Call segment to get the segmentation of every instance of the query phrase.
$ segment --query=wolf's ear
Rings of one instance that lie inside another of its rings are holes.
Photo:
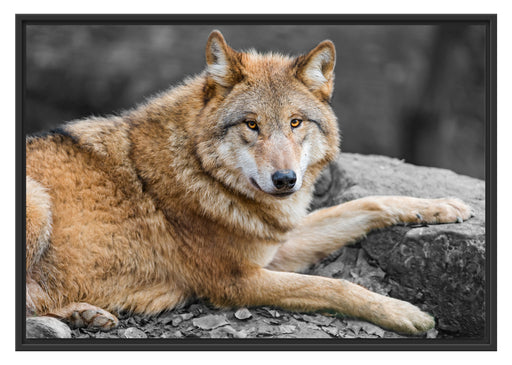
[[[334,44],[329,40],[325,40],[319,44],[311,51],[307,55],[299,57],[297,60],[297,64],[296,75],[313,93],[323,100],[330,100],[333,91],[334,73],[334,69],[336,56]]]
[[[241,65],[237,57],[237,52],[228,46],[223,36],[218,30],[213,30],[210,35],[207,42],[206,49],[207,72],[214,82],[223,87],[227,88],[231,88],[242,79],[242,72]]]

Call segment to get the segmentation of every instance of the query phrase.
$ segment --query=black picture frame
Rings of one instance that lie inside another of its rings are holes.
[[[243,14],[217,15],[198,14],[164,15],[159,14],[137,15],[107,15],[67,14],[63,15],[17,14],[16,19],[16,334],[16,349],[23,351],[84,350],[196,350],[204,351],[235,350],[239,351],[254,350],[280,351],[285,350],[303,351],[320,350],[358,350],[387,351],[391,350],[424,351],[494,351],[497,347],[497,287],[496,283],[497,241],[496,211],[497,193],[497,152],[496,148],[497,134],[496,130],[497,122],[497,14],[407,14],[403,15],[333,14],[298,15]],[[111,339],[89,340],[25,339],[25,282],[25,238],[25,152],[24,99],[26,94],[24,70],[26,66],[25,27],[32,24],[56,25],[63,24],[115,24],[124,25],[139,24],[212,25],[212,30],[216,25],[243,24],[307,24],[359,24],[435,24],[460,22],[486,25],[486,68],[485,72],[486,126],[485,164],[486,196],[486,327],[484,338],[476,340],[433,340],[423,341],[416,339],[386,339],[330,341],[313,339],[284,340],[278,339],[191,339],[169,340],[149,339],[117,340]]]

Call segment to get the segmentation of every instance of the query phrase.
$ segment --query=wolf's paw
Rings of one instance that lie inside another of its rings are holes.
[[[409,223],[426,224],[451,223],[461,223],[473,216],[472,208],[466,204],[462,200],[455,198],[442,198],[440,199],[427,199],[423,200],[422,204],[414,209],[410,216]]]
[[[99,309],[89,309],[80,311],[78,310],[73,312],[66,320],[70,327],[75,328],[80,328],[85,327],[89,329],[99,330],[104,331],[108,331],[118,326],[118,320],[115,316],[105,310]]]
[[[435,326],[435,322],[434,317],[429,314],[422,311],[417,307],[407,302],[391,298],[387,298],[380,308],[383,312],[376,314],[375,323],[381,326],[399,333],[414,335],[421,334],[431,329]]]
[[[112,314],[107,311],[93,305],[86,303],[71,303],[65,307],[54,310],[50,313],[48,315],[55,317],[64,321],[72,328],[86,328],[92,330],[108,331],[118,326],[118,319]]]

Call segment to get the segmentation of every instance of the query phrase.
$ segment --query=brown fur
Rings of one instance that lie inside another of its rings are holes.
[[[320,258],[363,236],[370,230],[401,222],[453,222],[470,217],[469,207],[454,199],[429,200],[401,197],[375,197],[362,199],[306,215],[314,183],[320,171],[337,156],[339,140],[336,119],[328,103],[333,89],[334,45],[326,40],[309,53],[296,59],[274,54],[239,53],[229,48],[220,32],[211,33],[206,49],[207,71],[119,117],[89,119],[70,123],[55,133],[27,139],[26,169],[27,175],[27,312],[64,318],[76,326],[94,326],[107,329],[117,324],[117,319],[104,310],[115,312],[122,310],[151,314],[174,308],[193,296],[203,297],[220,306],[274,305],[293,310],[330,310],[366,319],[384,327],[407,333],[418,333],[433,327],[433,318],[410,304],[376,294],[346,281],[283,272],[303,270]],[[288,196],[279,196],[269,177],[274,170],[297,170],[297,182]],[[290,128],[290,119],[302,119],[300,127]],[[246,127],[248,119],[257,122],[258,131]]]

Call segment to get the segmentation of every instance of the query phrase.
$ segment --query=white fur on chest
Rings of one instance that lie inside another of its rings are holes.
[[[270,244],[268,243],[261,243],[257,247],[253,247],[250,251],[250,255],[249,260],[254,263],[261,267],[266,267],[272,261],[274,257],[281,245],[281,243]]]

